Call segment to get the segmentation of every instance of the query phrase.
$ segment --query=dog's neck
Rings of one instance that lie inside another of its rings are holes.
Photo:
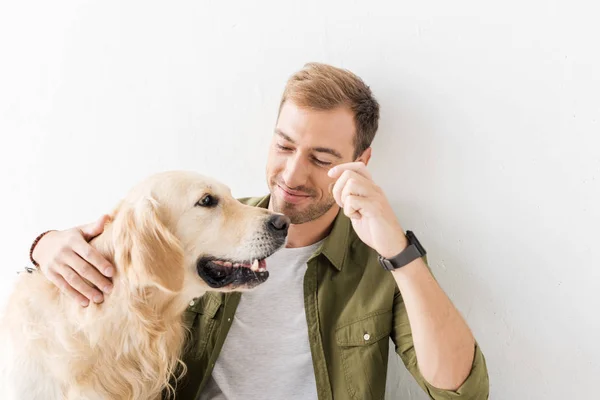
[[[154,287],[136,288],[132,288],[127,279],[126,271],[124,271],[115,258],[115,252],[112,235],[112,224],[109,222],[102,233],[90,241],[90,245],[96,249],[101,255],[115,267],[116,271],[112,278],[114,288],[112,293],[105,295],[105,302],[111,303],[111,297],[119,297],[119,295],[128,294],[129,303],[133,304],[140,303],[152,308],[156,312],[160,314],[167,315],[179,316],[183,313],[192,297],[198,297],[199,295],[196,291],[191,298],[191,294],[181,293],[175,294],[162,291]]]
[[[166,379],[178,366],[180,356],[179,352],[184,344],[186,331],[182,322],[182,315],[189,302],[184,293],[167,293],[155,287],[137,288],[132,286],[127,277],[127,273],[115,260],[111,228],[109,223],[102,234],[93,239],[90,243],[105,258],[114,265],[116,271],[113,277],[113,289],[110,294],[105,294],[103,304],[90,304],[86,310],[78,305],[76,323],[83,327],[82,331],[90,347],[102,349],[107,358],[114,357],[114,362],[121,362],[139,366],[139,370],[131,373],[138,376],[121,377],[113,376],[114,390],[131,390],[132,380],[139,380],[139,387],[148,387],[148,381],[156,380],[156,386],[164,384]],[[154,355],[143,354],[150,349]]]

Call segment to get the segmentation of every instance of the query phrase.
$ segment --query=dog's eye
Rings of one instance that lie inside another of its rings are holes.
[[[218,202],[217,198],[212,195],[208,194],[206,194],[194,205],[201,207],[212,207],[217,206]]]

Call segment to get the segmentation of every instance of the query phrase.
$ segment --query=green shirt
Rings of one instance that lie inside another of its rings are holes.
[[[485,358],[476,342],[474,362],[469,376],[457,391],[440,390],[427,383],[419,371],[408,317],[403,300],[392,274],[381,267],[377,259],[377,253],[360,240],[353,229],[349,219],[341,211],[336,218],[331,232],[309,260],[304,280],[304,300],[308,335],[314,368],[318,399],[384,399],[388,359],[389,337],[395,344],[395,349],[408,370],[431,399],[457,399],[472,400],[487,399],[489,394],[489,381]],[[183,316],[191,332],[183,357],[188,369],[184,378],[176,384],[176,400],[196,400],[210,376],[234,317],[241,293],[208,292],[201,297],[193,300]],[[246,204],[266,208],[269,200],[268,196],[260,198],[246,198],[239,200]]]

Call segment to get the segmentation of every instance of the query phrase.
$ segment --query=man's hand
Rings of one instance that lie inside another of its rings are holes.
[[[103,232],[104,225],[109,216],[104,214],[97,222],[65,230],[49,232],[41,238],[35,247],[32,255],[34,260],[38,263],[43,274],[65,293],[72,297],[85,307],[92,301],[100,304],[103,300],[103,294],[98,288],[108,294],[112,289],[112,282],[106,277],[112,277],[116,269],[99,252],[88,243],[93,238]],[[96,286],[91,286],[82,279],[83,277]]]
[[[384,257],[393,257],[402,251],[408,244],[404,232],[387,199],[381,188],[374,183],[364,163],[360,162],[353,162],[338,165],[329,171],[328,175],[336,180],[332,190],[333,195],[337,203],[351,219],[354,229],[361,240]]]

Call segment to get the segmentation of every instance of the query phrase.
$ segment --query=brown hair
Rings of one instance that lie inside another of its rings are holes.
[[[300,107],[306,107],[318,110],[330,110],[342,106],[348,106],[354,114],[356,133],[354,138],[355,158],[362,154],[371,144],[378,128],[379,114],[379,105],[368,86],[360,78],[350,71],[321,63],[307,63],[303,68],[294,74],[288,80],[280,104],[280,110],[286,100],[290,100]]]

